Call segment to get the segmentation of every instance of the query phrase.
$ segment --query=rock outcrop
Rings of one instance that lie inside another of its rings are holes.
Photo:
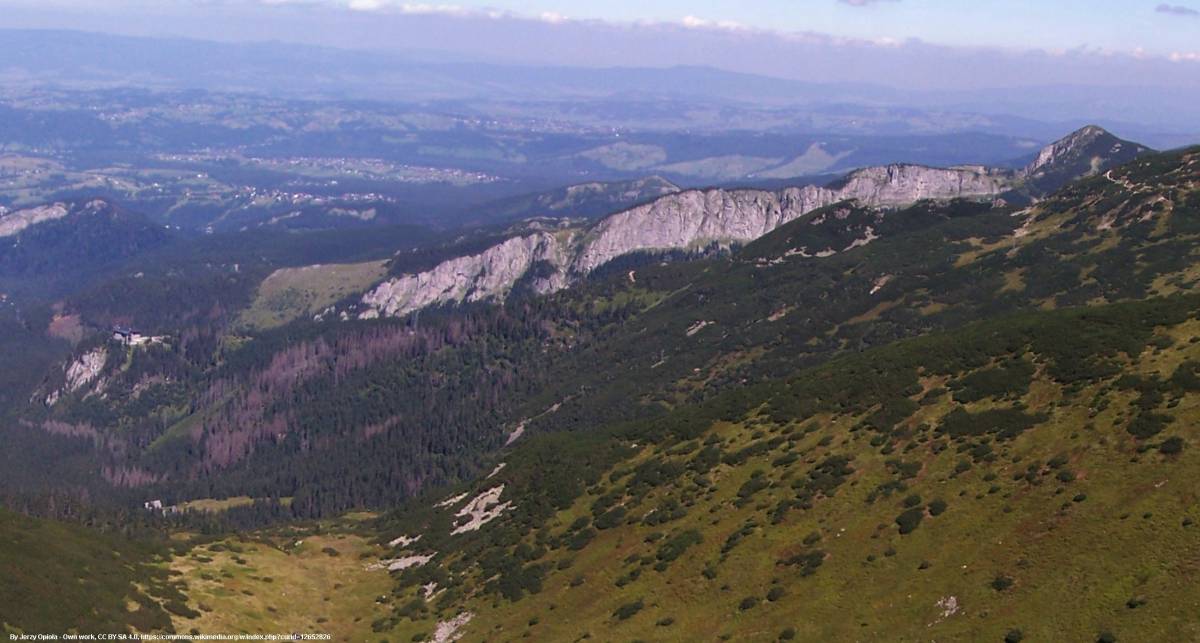
[[[77,392],[97,380],[102,372],[108,360],[108,351],[105,347],[101,346],[83,354],[65,367],[65,381],[62,388],[51,392],[45,399],[45,406],[52,406],[65,395]],[[103,388],[103,382],[96,387]]]
[[[971,166],[944,168],[899,164],[861,169],[830,185],[789,188],[777,191],[712,189],[680,191],[608,216],[590,225],[526,232],[478,254],[449,260],[423,273],[399,276],[380,285],[362,298],[360,317],[399,316],[430,306],[505,299],[517,284],[524,282],[537,294],[558,291],[616,258],[634,253],[693,250],[712,245],[750,242],[801,216],[838,202],[855,201],[861,206],[883,209],[905,206],[924,199],[991,198],[1036,184],[1029,194],[1037,197],[1037,185],[1049,190],[1081,175],[1145,152],[1148,148],[1119,140],[1098,127],[1087,127],[1045,148],[1028,167],[1016,170]]]
[[[923,199],[947,199],[965,197],[983,197],[1001,194],[1012,187],[1014,177],[1011,171],[980,166],[966,166],[950,168],[935,168],[913,165],[898,164],[864,169],[852,173],[835,185],[836,201],[855,200],[864,205],[875,207],[892,207],[910,204]]]
[[[1089,125],[1043,148],[1034,160],[1020,171],[1020,176],[1031,191],[1044,193],[1049,192],[1080,178],[1096,175],[1114,167],[1127,163],[1137,157],[1152,151],[1145,146],[1118,138],[1100,127]]]
[[[456,525],[450,534],[457,535],[478,530],[484,525],[499,517],[506,511],[512,507],[512,501],[499,502],[506,485],[502,484],[481,493],[455,514]]]
[[[601,221],[588,232],[585,243],[570,266],[571,275],[582,276],[617,257],[637,251],[687,249],[713,242],[746,242],[765,235],[781,225],[815,210],[841,201],[854,200],[871,207],[893,207],[905,205],[924,199],[947,199],[963,197],[988,197],[1000,194],[1012,185],[1012,173],[979,167],[935,168],[911,165],[890,165],[856,171],[837,184],[827,187],[790,188],[777,192],[754,190],[726,190],[690,191],[657,200],[649,204],[613,215]]]
[[[511,238],[476,255],[455,258],[442,263],[428,271],[389,280],[367,294],[362,301],[367,310],[362,317],[402,315],[425,307],[448,303],[460,303],[502,298],[523,278],[538,261],[557,266],[565,266],[568,260],[564,253],[567,246],[556,234],[540,232],[535,234]],[[565,274],[556,271],[549,277],[536,279],[531,285],[538,293],[550,292],[566,286]]]
[[[118,209],[105,199],[94,199],[85,203],[81,202],[64,203],[56,202],[12,211],[0,210],[0,238],[15,236],[29,228],[41,223],[58,220],[71,216],[87,216],[106,215],[111,217],[118,215]]]
[[[910,165],[894,165],[857,171],[835,186],[790,188],[779,191],[709,189],[675,193],[604,218],[590,226],[538,232],[513,237],[478,254],[448,260],[427,271],[390,279],[363,296],[361,317],[400,316],[429,306],[504,299],[519,282],[526,281],[530,289],[541,294],[557,291],[616,258],[633,253],[697,249],[712,243],[741,243],[751,241],[802,215],[843,200],[854,200],[876,207],[900,206],[925,198],[991,197],[1004,191],[1011,182],[1003,173],[983,168],[932,168]]]
[[[0,217],[0,238],[12,236],[18,234],[27,228],[42,222],[60,219],[67,216],[70,210],[64,203],[55,203],[36,207],[14,211]]]

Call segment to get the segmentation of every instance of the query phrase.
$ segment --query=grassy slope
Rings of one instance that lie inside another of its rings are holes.
[[[356,532],[352,525],[341,525],[328,532],[322,529],[292,530],[256,535],[252,540],[234,537],[194,546],[173,557],[169,567],[189,585],[188,604],[191,612],[174,616],[175,628],[181,632],[273,634],[282,632],[329,633],[338,641],[360,641],[372,637],[371,624],[387,610],[374,599],[389,592],[391,582],[386,571],[366,569],[385,552]]]
[[[253,303],[242,313],[241,322],[249,327],[262,329],[280,326],[292,320],[316,313],[350,295],[363,290],[387,274],[386,261],[376,261],[357,264],[316,265],[297,268],[284,268],[275,271],[260,284]]]
[[[0,625],[7,630],[30,633],[64,633],[68,631],[118,633],[132,628],[141,631],[170,631],[170,620],[160,603],[179,597],[161,562],[165,557],[165,549],[104,535],[78,527],[20,516],[0,509],[0,616]]]
[[[1192,615],[1200,601],[1195,544],[1200,535],[1187,521],[1200,520],[1193,481],[1200,475],[1200,461],[1188,446],[1180,455],[1164,455],[1157,449],[1169,435],[1195,442],[1189,428],[1200,418],[1200,391],[1167,386],[1154,411],[1175,417],[1163,433],[1138,441],[1125,430],[1138,410],[1138,394],[1097,361],[1089,379],[1067,384],[1054,366],[1069,361],[1070,354],[1045,355],[1023,346],[989,358],[1022,357],[1037,367],[1034,375],[1007,393],[959,405],[943,386],[971,372],[987,370],[991,361],[955,373],[925,372],[909,398],[933,397],[887,432],[863,424],[877,407],[840,413],[827,410],[782,422],[762,407],[737,421],[717,423],[689,443],[643,435],[632,459],[604,473],[589,491],[547,521],[546,551],[534,564],[547,563],[539,592],[511,602],[487,587],[487,573],[466,572],[457,590],[467,597],[430,605],[426,619],[400,619],[400,641],[465,608],[476,613],[465,640],[576,640],[588,634],[599,640],[771,640],[790,627],[800,640],[1001,640],[1012,627],[1023,630],[1028,640],[1088,640],[1110,630],[1124,640],[1176,640],[1200,637]],[[1113,353],[1122,370],[1169,382],[1182,362],[1200,359],[1200,322],[1193,319],[1157,331],[1137,356]],[[883,369],[863,386],[887,390],[889,377],[929,355],[957,351],[976,336],[958,332],[835,362],[828,368],[870,374],[871,363]],[[973,411],[1016,406],[1047,418],[1011,440],[971,436],[949,440],[936,429],[954,405]],[[779,502],[798,496],[792,485],[831,455],[851,456],[854,473],[807,509],[794,508],[773,525]],[[565,545],[577,517],[593,517],[590,508],[598,497],[621,489],[628,516],[577,552]],[[718,445],[726,461],[705,474],[687,471],[634,493],[637,464],[674,461],[684,465],[695,457],[702,442]],[[1113,326],[1119,331],[1087,349],[1123,347],[1122,336],[1147,332],[1148,325],[1068,311],[1043,315],[1062,329]],[[443,552],[441,570],[467,568],[476,561],[472,538],[439,540],[432,525],[422,542]],[[926,509],[936,498],[948,503],[944,514],[926,515],[916,531],[902,536],[895,520],[914,493]],[[660,572],[655,569],[662,539],[693,529],[703,538]],[[657,526],[640,524],[643,516],[669,498],[686,508],[686,517]],[[520,462],[496,476],[510,484],[518,505],[548,491],[535,485],[520,488]],[[779,561],[807,552],[822,552],[823,562],[811,576]],[[738,493],[756,471],[771,483],[740,503]],[[898,457],[921,468],[905,480],[885,463]],[[776,445],[739,463],[729,457],[750,444],[772,444]],[[645,608],[625,621],[614,616],[618,607],[641,600]],[[871,501],[871,493],[889,481],[905,487]],[[509,536],[481,536],[494,549],[518,542]],[[723,553],[730,536],[752,522],[743,539]],[[945,617],[939,602],[954,597],[958,611]],[[423,582],[432,570],[407,575],[402,585]],[[417,597],[415,585],[395,600],[399,606]],[[1044,322],[1037,315],[1024,319],[1034,333]],[[1161,310],[1147,309],[1133,315],[1168,318]],[[520,539],[536,550],[538,537],[532,532]],[[998,577],[1011,579],[1011,588],[993,588]],[[512,531],[500,521],[483,530]],[[798,378],[823,378],[820,368]],[[783,595],[766,600],[776,586]]]
[[[925,270],[884,263],[860,268],[849,254],[837,264],[868,285],[882,273],[897,275],[891,308],[860,306],[865,312],[831,333],[842,333],[869,320],[959,304],[961,272],[990,276],[998,292],[1017,293],[1050,312],[1032,313],[897,344],[800,372],[789,385],[765,384],[732,396],[737,412],[705,412],[686,405],[663,421],[646,420],[581,434],[536,437],[508,455],[508,467],[473,492],[504,482],[514,510],[474,535],[448,536],[452,511],[418,504],[385,523],[386,536],[424,534],[413,552],[439,552],[435,563],[403,575],[376,630],[391,640],[416,639],[465,608],[475,614],[466,640],[574,640],[589,634],[598,640],[771,640],[790,629],[799,640],[948,639],[999,640],[1014,627],[1031,640],[1090,640],[1106,629],[1134,640],[1200,635],[1184,617],[1196,608],[1194,541],[1195,495],[1187,483],[1200,473],[1189,446],[1180,454],[1159,453],[1167,435],[1193,442],[1186,429],[1198,415],[1195,391],[1166,383],[1185,359],[1197,359],[1197,324],[1170,302],[1053,312],[1065,306],[1144,297],[1150,295],[1192,290],[1190,261],[1196,202],[1184,171],[1196,164],[1193,152],[1154,168],[1154,160],[1074,188],[1023,219],[1022,236],[1010,238],[1010,225],[979,226],[991,232],[933,258],[944,274],[934,291],[917,288]],[[742,265],[701,285],[715,297],[690,313],[752,321],[779,311],[777,302],[738,301],[728,283],[765,271],[752,261],[780,256],[802,241],[795,226],[747,248]],[[1034,427],[1009,440],[987,435],[949,438],[938,431],[953,408],[978,413],[997,408],[1038,418]],[[1018,357],[1033,375],[1013,370],[1017,388],[956,402],[947,390],[971,373],[988,373]],[[610,494],[629,513],[576,551],[568,543],[604,514],[594,503]],[[844,482],[817,477],[823,490],[809,499],[803,484],[834,456],[850,457],[853,471]],[[1165,433],[1137,440],[1127,430],[1137,416],[1153,412],[1174,417]],[[674,462],[683,469],[635,489],[633,467]],[[659,560],[662,543],[693,530],[701,537],[673,562]],[[657,526],[639,523],[653,508],[674,500],[687,514]],[[914,532],[900,535],[896,520],[913,494],[923,521]],[[1121,373],[1157,373],[1158,400],[1119,378]],[[718,448],[723,463],[704,473],[687,469],[704,447]],[[674,319],[668,333],[695,321],[673,309],[695,305],[680,300],[653,312]],[[782,270],[766,292],[786,300],[785,282]],[[866,250],[874,263],[881,253],[907,254],[882,243]],[[444,591],[426,602],[419,587],[432,580]],[[616,616],[620,606],[642,603],[642,609],[627,619]],[[732,455],[753,444],[767,448],[742,460]],[[1115,231],[1094,228],[1106,217],[1117,222]],[[901,475],[892,459],[920,467]],[[947,502],[946,512],[933,516],[932,501]],[[821,564],[806,574],[801,554]],[[1059,264],[1078,269],[1078,276],[1054,272]],[[1155,322],[1172,325],[1150,337]],[[767,485],[746,485],[756,473]],[[1080,297],[1063,287],[1081,283]]]

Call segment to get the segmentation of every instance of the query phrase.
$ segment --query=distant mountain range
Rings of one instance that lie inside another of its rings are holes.
[[[9,86],[36,85],[194,89],[256,93],[292,98],[352,98],[472,108],[482,114],[519,114],[595,124],[641,128],[728,128],[731,109],[741,108],[759,117],[735,119],[746,129],[757,127],[851,134],[976,131],[1047,139],[1073,122],[1096,121],[1158,147],[1173,147],[1197,140],[1192,104],[1199,98],[1189,89],[1077,86],[947,92],[913,91],[866,84],[810,83],[699,67],[641,68],[540,67],[496,64],[433,52],[400,54],[275,43],[222,43],[180,39],[127,37],[83,32],[0,29],[0,48],[7,53],[0,65],[0,76]],[[671,102],[720,108],[722,119],[708,109],[678,110]],[[294,71],[301,68],[307,71],[301,78]]]

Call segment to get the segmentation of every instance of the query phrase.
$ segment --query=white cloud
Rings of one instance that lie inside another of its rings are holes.
[[[685,27],[691,29],[707,29],[737,31],[745,31],[750,28],[740,23],[732,21],[717,21],[700,18],[692,15],[688,15],[681,19],[680,24]]]
[[[1164,3],[1156,6],[1156,12],[1175,16],[1192,17],[1200,17],[1200,11],[1187,6],[1179,5],[1172,5]]]
[[[496,18],[510,15],[505,12],[472,8],[454,4],[413,2],[401,0],[248,0],[252,3],[271,6],[288,6],[335,7],[364,12],[389,12],[410,15],[439,15],[465,17],[485,17]],[[206,3],[222,2],[222,0],[191,0],[195,2]],[[224,0],[224,4],[232,4],[228,0]]]
[[[1150,64],[1155,62],[1168,63],[1200,62],[1200,53],[1187,42],[1144,49],[1088,46],[1004,47],[995,45],[961,46],[940,45],[915,38],[879,36],[872,38],[788,30],[769,26],[753,25],[690,14],[675,20],[613,20],[601,18],[573,17],[554,11],[528,13],[475,5],[475,0],[107,0],[132,7],[172,5],[333,9],[358,14],[379,14],[382,30],[383,16],[425,16],[452,19],[505,22],[510,21],[541,24],[549,30],[609,30],[632,34],[640,31],[649,34],[692,32],[692,37],[738,35],[753,52],[760,52],[773,46],[853,48],[857,51],[884,50],[894,53],[936,57],[960,53],[975,56],[1004,56],[1041,55],[1059,60],[1076,59],[1112,60],[1121,59]],[[61,6],[84,6],[100,0],[0,0],[0,5],[28,2]],[[890,4],[903,6],[903,0],[823,0],[861,8]],[[1165,5],[1157,11],[1188,16],[1190,8],[1182,5]],[[338,46],[366,47],[364,40],[356,37],[352,42],[338,41]],[[456,49],[456,44],[440,42],[434,37],[428,47]],[[373,40],[370,46],[386,47],[389,43]],[[655,51],[670,53],[660,42]],[[724,58],[710,64],[727,64]],[[622,64],[637,64],[624,58]],[[301,20],[298,10],[292,19]],[[782,68],[772,73],[784,73]]]
[[[470,10],[458,5],[397,2],[390,0],[349,0],[347,6],[352,9],[362,11],[374,11],[388,9],[392,9],[404,14],[419,15],[460,15],[465,16],[473,14]]]

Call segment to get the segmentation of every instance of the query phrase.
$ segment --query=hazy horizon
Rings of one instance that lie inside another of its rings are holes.
[[[946,91],[1060,85],[1200,87],[1200,55],[1189,47],[1200,30],[1200,13],[1187,6],[1156,3],[1092,3],[1090,16],[1064,34],[1034,39],[1026,6],[1004,9],[992,1],[967,9],[942,3],[907,0],[812,0],[799,9],[788,7],[789,22],[766,23],[776,2],[756,2],[758,21],[722,19],[731,9],[723,1],[685,13],[680,2],[616,3],[613,9],[572,15],[566,2],[533,2],[429,4],[365,0],[214,0],[149,3],[127,0],[107,3],[99,11],[93,3],[64,1],[44,3],[4,0],[0,28],[66,29],[134,36],[179,37],[230,42],[281,42],[377,52],[424,50],[446,56],[511,64],[601,67],[707,66],[730,71],[812,82],[867,83],[897,88]],[[1065,2],[1038,17],[1066,21],[1080,2]],[[976,28],[983,29],[969,45],[963,40]],[[939,20],[923,19],[934,12]]]

